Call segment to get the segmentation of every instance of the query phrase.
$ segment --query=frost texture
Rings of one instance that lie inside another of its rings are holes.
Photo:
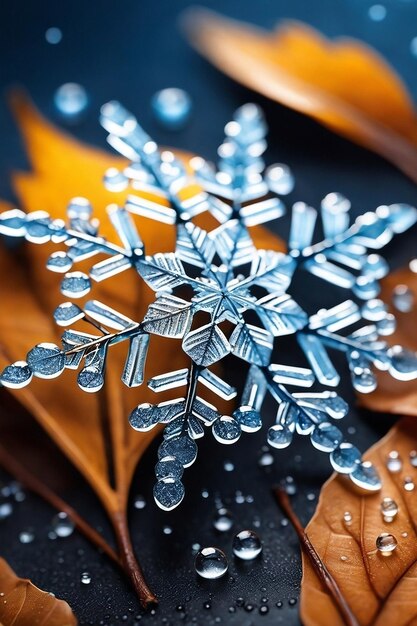
[[[130,388],[145,382],[148,346],[154,334],[180,341],[190,365],[178,371],[162,372],[146,382],[155,394],[175,389],[172,400],[136,406],[129,417],[132,428],[143,432],[159,424],[166,424],[156,467],[155,501],[166,511],[178,505],[184,497],[182,471],[197,459],[197,441],[209,426],[216,440],[226,445],[236,442],[243,432],[255,432],[262,427],[261,408],[267,393],[277,402],[276,423],[268,424],[267,441],[274,449],[289,446],[295,433],[309,436],[314,447],[328,454],[334,470],[349,475],[355,484],[373,491],[381,488],[378,474],[332,422],[348,414],[348,405],[333,391],[319,387],[337,387],[341,378],[332,361],[331,352],[340,351],[345,355],[354,388],[363,393],[376,389],[375,368],[388,371],[399,381],[417,378],[417,355],[398,346],[389,347],[382,338],[395,330],[395,319],[378,297],[380,280],[388,271],[387,263],[375,252],[416,222],[417,210],[405,204],[383,206],[350,222],[350,202],[336,192],[324,197],[319,212],[300,201],[293,206],[287,253],[255,248],[249,228],[279,218],[286,208],[268,186],[262,155],[266,147],[266,126],[259,108],[250,104],[241,107],[225,129],[226,139],[219,149],[218,169],[196,156],[187,167],[170,152],[161,152],[131,114],[114,101],[102,108],[102,124],[109,133],[108,142],[131,162],[123,171],[108,170],[104,182],[110,190],[132,189],[124,207],[110,206],[107,211],[119,240],[116,244],[102,237],[88,201],[77,197],[69,204],[67,224],[42,212],[26,214],[16,209],[0,214],[0,232],[39,244],[50,240],[66,248],[53,253],[46,264],[49,270],[64,274],[60,291],[72,301],[62,303],[54,313],[56,323],[64,328],[61,347],[46,342],[32,348],[25,359],[8,366],[1,375],[1,385],[15,389],[29,384],[33,376],[55,378],[66,368],[78,370],[78,384],[85,392],[96,392],[105,384],[106,354],[114,343],[126,342],[126,362],[120,379]],[[134,320],[94,299],[80,306],[71,300],[86,297],[94,284],[127,270],[134,271],[156,294],[143,320]],[[347,291],[347,297],[333,307],[310,314],[288,293],[297,272],[304,272],[305,289],[309,289],[309,274]],[[176,248],[172,252],[149,255],[134,222],[135,214],[172,225],[176,230]],[[230,354],[246,363],[246,380],[240,393],[211,368]],[[294,335],[294,348],[305,356],[305,368],[280,363],[279,336]],[[230,415],[224,415],[201,395],[205,388],[231,404]],[[209,212],[219,225],[207,233],[192,221],[202,212]],[[73,269],[78,261],[92,260],[88,275]],[[91,333],[72,328],[80,322],[90,323]],[[316,242],[314,237],[316,230],[322,230],[325,239]],[[153,200],[142,198],[144,190]],[[315,227],[320,216],[321,229]]]

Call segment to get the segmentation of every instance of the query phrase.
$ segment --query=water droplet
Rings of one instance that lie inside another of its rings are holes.
[[[358,464],[354,471],[349,475],[353,483],[359,487],[365,489],[369,491],[380,491],[382,484],[379,475],[372,463],[368,461],[365,461]]]
[[[243,504],[245,501],[245,497],[241,491],[239,490],[238,489],[235,493],[235,502],[238,504]]]
[[[209,493],[207,489],[203,489],[201,493],[201,495],[203,499],[207,499],[209,497]]]
[[[197,574],[203,578],[208,579],[217,579],[223,576],[228,571],[228,563],[227,558],[224,552],[218,548],[214,547],[208,547],[200,550],[196,556],[195,563],[195,569]]]
[[[48,43],[54,45],[59,44],[62,39],[62,32],[59,28],[55,27],[51,27],[46,30],[45,34],[45,38]]]
[[[376,5],[373,5],[369,8],[368,13],[369,17],[372,21],[379,22],[385,19],[387,11],[384,5],[378,4],[374,4]]]
[[[340,557],[340,560],[344,562],[346,562],[348,559],[348,557],[344,555]]]
[[[55,105],[61,114],[70,117],[77,116],[87,107],[88,101],[87,93],[84,87],[76,83],[65,83],[56,90],[54,97],[54,101]]]
[[[252,612],[254,609],[255,608],[253,604],[251,603],[247,603],[244,607],[245,611],[250,612]]]
[[[192,551],[193,553],[197,553],[200,550],[201,546],[199,543],[193,543],[192,546]]]
[[[219,508],[214,519],[213,524],[214,528],[220,532],[226,532],[232,528],[233,522],[233,516],[229,509],[223,508]]]
[[[283,604],[283,602],[282,601],[278,601],[277,603],[276,601],[276,607],[278,608],[282,608]]]
[[[13,510],[12,504],[8,502],[7,502],[0,504],[0,520],[2,520],[8,517],[12,514]]]
[[[287,518],[283,518],[280,523],[281,525],[281,527],[287,527],[289,524],[289,520]]]
[[[410,50],[412,55],[417,57],[417,36],[413,38],[410,43]]]
[[[134,504],[134,508],[139,510],[144,509],[146,505],[146,501],[144,497],[141,495],[139,495],[135,497]]]
[[[269,607],[266,605],[261,605],[263,606],[259,607],[259,612],[261,615],[265,615],[268,614],[269,610]]]
[[[75,527],[74,523],[66,512],[59,512],[52,520],[52,527],[55,533],[59,537],[64,538],[70,536],[73,532]]]
[[[176,130],[182,128],[188,120],[191,113],[192,105],[191,99],[187,92],[181,89],[175,88],[166,88],[154,94],[151,103],[153,111],[159,123],[170,130]]]
[[[260,538],[254,531],[248,530],[243,530],[236,534],[233,540],[233,551],[236,556],[243,560],[251,560],[256,558],[262,551],[262,544]]]
[[[414,467],[417,467],[417,451],[415,450],[411,450],[409,456],[411,465]]]
[[[168,526],[164,526],[163,529],[163,534],[167,535],[171,535],[173,531],[172,527]]]
[[[238,597],[236,600],[236,606],[240,607],[244,606],[244,598],[242,597]]]
[[[291,476],[287,476],[286,478],[281,481],[281,485],[285,490],[288,495],[295,495],[297,492],[297,488],[293,477]]]
[[[307,500],[311,502],[312,501],[314,501],[316,497],[314,493],[308,493],[307,496]]]
[[[413,491],[415,487],[415,485],[412,478],[409,476],[408,476],[404,478],[404,489],[407,491]]]
[[[398,452],[394,450],[390,451],[387,457],[386,465],[388,470],[392,473],[397,473],[401,471],[403,466],[402,460]]]
[[[288,602],[290,606],[295,606],[297,602],[297,599],[295,598],[290,598]]]
[[[392,498],[388,497],[384,497],[381,503],[380,507],[382,516],[385,522],[390,523],[394,520],[398,513],[398,506],[396,502]]]
[[[394,535],[387,533],[381,533],[376,540],[376,547],[379,552],[384,556],[390,556],[397,547],[397,541]]]
[[[32,542],[34,540],[35,536],[32,530],[26,530],[19,533],[19,541],[23,544],[28,544]]]
[[[403,538],[407,538],[408,537],[408,533],[406,532],[402,532],[401,535]]]
[[[269,452],[263,452],[259,458],[258,463],[259,467],[266,467],[270,466],[274,463],[274,459],[273,455]]]
[[[228,611],[230,613],[234,613],[236,612],[236,608],[233,606],[229,606]]]
[[[249,504],[254,502],[254,497],[250,494],[245,497],[245,499],[246,503],[250,503]]]
[[[343,516],[343,520],[345,524],[345,525],[350,526],[352,522],[352,516],[350,512],[348,511],[346,511]]]
[[[223,466],[225,471],[227,472],[231,472],[234,471],[235,467],[233,463],[230,461],[225,461]]]
[[[286,195],[292,192],[294,185],[294,177],[289,167],[284,164],[275,164],[268,167],[265,173],[265,179],[271,191],[280,195]]]
[[[414,303],[414,295],[411,289],[409,289],[406,285],[400,284],[395,286],[392,293],[392,301],[395,308],[399,311],[405,313],[409,312],[412,310]]]
[[[85,585],[89,585],[90,584],[92,579],[90,573],[86,572],[84,572],[81,574],[80,581],[81,583]]]

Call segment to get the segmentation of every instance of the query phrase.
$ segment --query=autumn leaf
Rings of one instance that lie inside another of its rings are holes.
[[[378,386],[375,392],[368,394],[357,394],[361,405],[371,410],[396,414],[417,416],[417,390],[415,380],[406,382],[396,380],[384,372],[378,372]],[[417,309],[416,305],[406,312],[395,310],[397,325],[395,333],[389,338],[390,344],[406,345],[409,349],[417,351]],[[388,304],[392,304],[394,290],[399,286],[409,290],[415,303],[417,303],[417,274],[408,267],[389,274],[382,282],[381,298]]]
[[[2,626],[75,626],[78,622],[67,603],[44,591],[35,586],[30,580],[17,577],[15,573],[4,559],[0,558],[0,590],[1,594],[0,611],[0,622]]]
[[[146,386],[128,389],[121,383],[120,376],[125,358],[122,345],[112,347],[105,388],[98,394],[87,394],[79,389],[70,372],[66,372],[55,382],[36,380],[27,388],[12,392],[17,400],[30,412],[67,457],[90,484],[101,501],[113,525],[122,564],[129,575],[143,604],[154,602],[156,598],[146,585],[133,553],[128,529],[126,511],[131,480],[139,460],[158,430],[139,434],[129,426],[127,416],[136,404],[154,400],[152,393]],[[111,202],[123,203],[127,194],[113,194],[105,190],[102,180],[106,168],[123,165],[123,160],[83,145],[56,129],[42,118],[24,97],[14,96],[13,106],[33,169],[28,173],[18,173],[13,178],[14,189],[25,211],[45,210],[55,218],[64,218],[68,201],[76,194],[88,197],[101,221],[103,234],[111,240],[112,232],[105,208]],[[42,341],[60,342],[60,337],[52,320],[52,312],[61,301],[56,275],[45,270],[46,260],[52,250],[51,246],[29,246],[17,256],[4,249],[0,249],[0,265],[3,278],[0,288],[2,307],[0,322],[0,368],[24,357],[30,347]],[[132,270],[95,286],[94,297],[105,302],[131,318],[142,319],[154,295]],[[160,373],[164,362],[169,369],[179,369],[188,364],[178,342],[154,336],[146,369],[148,378]],[[137,220],[140,232],[149,253],[174,250],[175,237],[174,228],[142,218]],[[280,241],[263,228],[254,230],[254,240],[264,247],[283,249]]]
[[[322,489],[316,513],[306,528],[306,533],[337,585],[360,626],[412,626],[417,624],[417,605],[415,593],[415,582],[417,574],[417,502],[414,490],[404,489],[405,481],[416,479],[416,468],[411,462],[410,453],[416,450],[415,418],[403,418],[384,438],[370,449],[364,457],[374,464],[382,479],[383,487],[378,494],[364,495],[355,490],[343,477],[333,475]],[[301,590],[301,618],[304,626],[344,626],[346,622],[342,618],[332,598],[321,584],[309,558],[303,553],[303,576]],[[376,550],[376,539],[382,533],[389,533],[394,535],[399,544],[389,557]],[[384,498],[392,499],[399,507],[398,514],[389,522],[384,520],[381,510],[381,503]],[[402,463],[401,470],[391,473],[387,468],[388,454],[396,450]]]
[[[282,22],[275,32],[268,32],[250,25],[227,19],[202,9],[192,9],[186,14],[185,25],[187,34],[194,47],[221,70],[242,84],[282,104],[308,115],[343,136],[383,156],[413,180],[417,182],[417,117],[411,96],[403,82],[383,57],[370,47],[357,40],[345,38],[330,40],[306,24],[290,21]]]

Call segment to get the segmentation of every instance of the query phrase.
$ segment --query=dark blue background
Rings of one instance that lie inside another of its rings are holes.
[[[222,137],[222,127],[237,106],[251,99],[263,105],[270,128],[268,162],[284,161],[293,168],[297,182],[292,199],[301,199],[315,205],[329,191],[339,190],[351,198],[356,213],[395,201],[417,202],[417,187],[382,159],[337,137],[311,121],[234,84],[198,56],[188,45],[178,29],[178,15],[192,3],[184,0],[75,0],[67,2],[9,0],[2,3],[0,30],[0,85],[4,91],[14,83],[23,84],[49,119],[62,123],[53,105],[53,93],[63,82],[79,82],[87,89],[91,104],[80,122],[66,128],[87,142],[105,147],[105,136],[97,121],[99,106],[108,99],[120,99],[140,120],[157,141],[213,157]],[[297,542],[291,529],[280,525],[282,518],[270,494],[271,485],[290,473],[300,486],[293,504],[306,523],[316,505],[306,499],[307,493],[316,493],[330,471],[326,459],[299,439],[291,450],[279,454],[268,472],[257,467],[256,459],[264,439],[264,433],[243,439],[233,450],[220,448],[207,436],[194,469],[188,471],[188,495],[182,506],[172,514],[162,514],[151,502],[155,445],[145,457],[133,493],[143,493],[149,503],[143,511],[132,510],[131,521],[134,542],[149,580],[162,601],[156,614],[144,616],[140,623],[167,624],[193,623],[204,624],[224,623],[242,626],[276,624],[299,625],[297,606],[290,606],[287,600],[298,597],[300,572]],[[0,527],[0,551],[22,575],[31,577],[37,584],[68,600],[83,624],[139,623],[141,614],[127,585],[107,562],[77,534],[53,543],[46,537],[53,511],[30,495]],[[417,0],[387,0],[387,18],[379,24],[368,19],[369,0],[252,0],[213,0],[203,5],[270,29],[282,17],[304,20],[330,36],[349,35],[365,40],[382,52],[404,79],[417,100],[417,58],[410,54],[410,40],[417,35]],[[214,585],[197,580],[193,572],[192,543],[220,545],[230,554],[231,534],[216,536],[212,528],[215,492],[230,500],[235,519],[235,531],[252,525],[256,515],[261,519],[260,533],[265,545],[262,559],[246,568],[231,560],[230,575]],[[152,118],[150,98],[156,90],[171,85],[188,90],[195,104],[192,120],[185,130],[175,134],[162,130]],[[19,137],[3,97],[0,102],[0,197],[10,198],[9,172],[27,165]],[[392,420],[353,411],[349,424],[357,430],[349,436],[366,449],[387,427]],[[91,521],[108,531],[93,496],[74,473],[65,495],[80,506]],[[390,245],[386,254],[395,267],[416,254],[415,232],[403,237],[401,245]],[[64,35],[60,45],[48,45],[43,34],[50,25],[60,27]],[[18,532],[30,526],[35,530],[36,541],[23,547],[18,541]],[[240,596],[256,606],[251,613],[240,607],[233,613],[228,612]],[[254,497],[254,504],[233,503],[236,488]],[[91,586],[80,586],[80,572],[87,570],[93,575]],[[258,614],[262,596],[268,598],[270,610],[266,617]],[[340,393],[351,402],[355,401],[346,377]],[[223,459],[234,460],[236,472],[223,472]],[[320,301],[320,293],[308,294],[311,306]],[[171,536],[162,534],[164,524],[174,528]],[[201,498],[201,488],[208,488],[209,498]],[[175,609],[180,604],[187,606],[185,615]],[[276,228],[285,228],[285,218]],[[211,608],[202,607],[209,600]]]

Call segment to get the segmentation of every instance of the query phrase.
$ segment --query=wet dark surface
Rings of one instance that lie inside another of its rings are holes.
[[[157,442],[149,448],[139,468],[132,491],[130,520],[134,545],[150,584],[161,600],[156,613],[143,616],[126,582],[104,556],[99,555],[76,531],[66,539],[50,540],[48,534],[54,510],[29,493],[24,501],[13,504],[13,515],[0,522],[0,552],[20,574],[69,602],[82,624],[227,624],[243,626],[299,625],[298,604],[301,571],[297,538],[272,499],[271,486],[291,475],[298,487],[292,503],[305,524],[314,511],[319,488],[330,473],[326,456],[311,448],[308,440],[297,438],[290,449],[274,455],[274,463],[268,468],[259,467],[258,462],[266,431],[242,437],[237,446],[221,446],[208,436],[201,442],[198,460],[185,476],[187,495],[182,505],[172,513],[163,513],[153,504],[152,491]],[[221,141],[223,125],[237,106],[251,99],[263,105],[270,129],[267,162],[287,161],[296,176],[296,189],[287,203],[299,198],[314,205],[329,191],[339,190],[351,199],[356,213],[375,208],[379,204],[397,201],[417,203],[417,188],[382,159],[337,137],[311,121],[233,84],[199,57],[186,45],[175,22],[188,1],[115,1],[56,3],[18,0],[3,3],[0,29],[1,85],[4,89],[17,81],[25,86],[43,112],[56,122],[61,122],[52,104],[53,93],[60,83],[78,81],[87,88],[91,103],[82,120],[75,126],[62,124],[82,140],[105,147],[104,133],[96,121],[101,102],[117,97],[133,110],[156,140],[214,158],[217,144]],[[259,0],[255,2],[220,0],[204,3],[229,15],[270,27],[283,16],[305,20],[330,35],[351,35],[365,39],[380,50],[402,74],[415,96],[417,59],[410,54],[410,40],[417,35],[417,1],[393,0],[387,3],[387,18],[378,24],[370,21],[366,12],[372,3],[361,0],[322,0],[318,3]],[[176,86],[187,89],[195,103],[191,123],[180,133],[163,132],[151,117],[150,98],[158,88]],[[12,198],[8,179],[9,171],[26,166],[23,150],[3,98],[0,107],[1,142],[0,151],[0,196]],[[353,410],[343,425],[349,439],[365,450],[390,427],[392,419]],[[63,495],[82,510],[91,523],[111,535],[96,499],[78,476],[67,468],[67,478],[62,488]],[[192,545],[222,547],[229,559],[229,573],[219,581],[209,582],[196,578]],[[234,533],[244,528],[254,528],[263,540],[263,555],[255,561],[241,564],[232,555],[231,545]],[[386,256],[395,268],[416,255],[415,230],[387,248]],[[220,535],[214,529],[215,499],[220,497],[235,516],[232,531]],[[306,309],[322,306],[322,294],[309,283],[307,290],[302,282],[296,286],[297,296],[303,295]],[[62,28],[63,40],[57,47],[47,44],[43,34],[50,25]],[[339,364],[344,373],[340,394],[353,403],[354,399],[343,359]],[[19,532],[33,528],[34,541],[25,545],[19,542]],[[133,500],[140,493],[147,501],[143,510],[134,509]],[[289,221],[284,217],[275,228],[284,235]],[[91,574],[91,584],[82,585],[79,577],[86,571]],[[265,407],[265,424],[273,420],[273,411]],[[231,473],[224,470],[224,461],[231,461],[235,468]],[[245,503],[236,502],[236,491],[243,493]],[[67,466],[60,458],[50,464],[53,473],[57,463]],[[172,529],[171,535],[163,533],[166,526]],[[40,433],[32,441],[42,442]],[[259,612],[264,604],[269,612]]]

